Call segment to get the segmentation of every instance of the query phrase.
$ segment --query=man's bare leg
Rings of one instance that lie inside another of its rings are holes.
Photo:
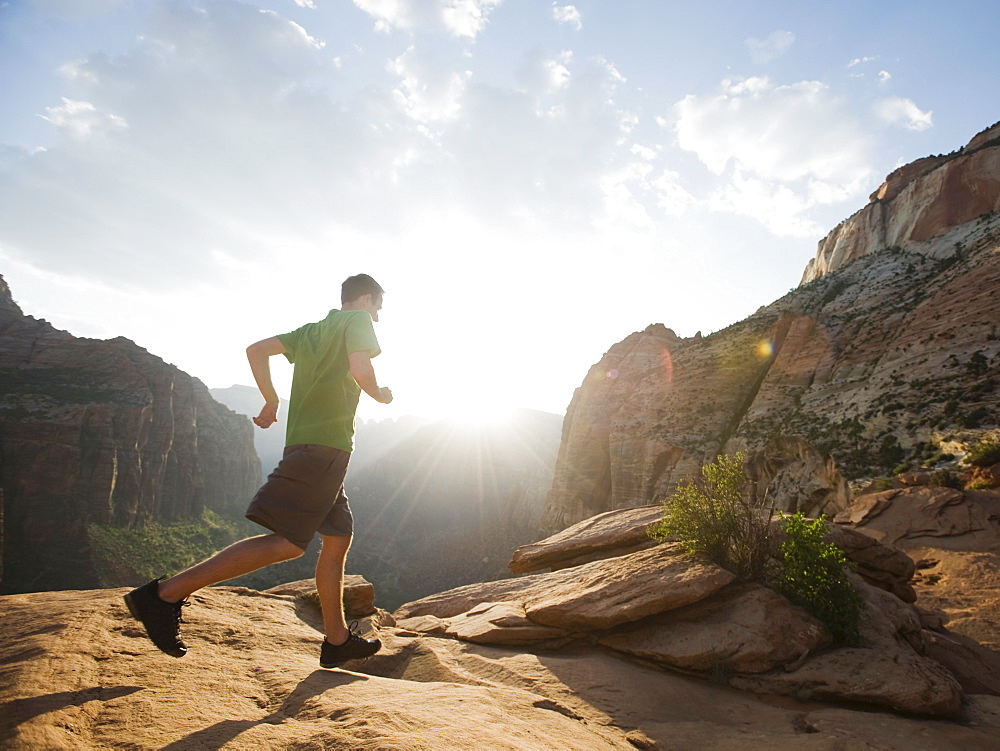
[[[245,574],[275,563],[301,556],[304,551],[276,533],[248,538],[233,544],[198,564],[160,582],[158,588],[158,597],[167,602],[178,602],[201,588]]]
[[[345,561],[352,540],[351,536],[333,536],[321,535],[322,545],[316,567],[316,586],[322,609],[326,639],[330,644],[339,645],[348,640],[349,632],[344,615],[343,602],[343,585]]]

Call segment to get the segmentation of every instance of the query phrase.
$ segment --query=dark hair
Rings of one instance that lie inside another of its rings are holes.
[[[341,303],[344,304],[351,302],[366,294],[371,294],[376,301],[380,301],[384,291],[382,287],[370,276],[366,274],[360,274],[349,277],[342,284]]]

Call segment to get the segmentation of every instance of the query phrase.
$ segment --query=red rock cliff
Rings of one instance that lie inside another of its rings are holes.
[[[895,170],[872,196],[869,204],[839,225],[820,242],[816,256],[807,266],[802,277],[803,285],[868,254],[894,247],[905,247],[909,250],[941,258],[952,254],[956,246],[968,244],[970,233],[975,233],[974,219],[1000,210],[1000,122],[979,133],[964,147],[951,155],[922,158]]]
[[[214,401],[202,383],[122,337],[106,341],[78,338],[22,313],[4,283],[0,289],[0,423],[3,464],[3,592],[89,587],[96,585],[88,554],[87,524],[135,529],[154,519],[166,521],[196,516],[206,507],[232,515],[240,511],[259,484],[259,463],[253,450],[250,422]]]
[[[981,215],[985,203],[967,207],[965,193],[980,184],[984,200],[996,202],[1000,183],[1000,149],[989,135],[1000,135],[1000,126],[993,126],[956,157],[900,188],[891,202],[892,217],[910,217],[909,229],[899,249],[876,247],[869,231],[857,231],[857,262],[827,271],[747,319],[709,336],[681,339],[658,323],[615,344],[585,378],[568,407],[553,485],[548,497],[543,528],[552,532],[601,512],[659,502],[718,453],[747,449],[756,478],[770,488],[780,510],[835,513],[849,502],[845,478],[883,474],[952,433],[996,428],[1000,419],[1000,213]],[[925,238],[942,228],[951,247],[941,255],[927,254]],[[856,229],[886,207],[878,202],[845,223]],[[946,229],[969,214],[973,219]]]

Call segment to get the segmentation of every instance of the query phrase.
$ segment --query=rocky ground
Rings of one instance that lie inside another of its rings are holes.
[[[943,489],[920,489],[860,498],[837,535],[859,564],[856,583],[869,605],[860,648],[835,647],[810,616],[763,587],[730,583],[729,573],[681,555],[671,546],[644,547],[636,533],[654,515],[651,509],[630,509],[589,520],[551,542],[520,550],[517,565],[527,576],[452,590],[405,606],[392,616],[374,608],[372,587],[358,578],[350,582],[348,608],[366,631],[378,630],[386,646],[379,655],[332,671],[318,669],[319,622],[308,581],[265,592],[223,586],[199,592],[185,611],[184,633],[191,652],[179,661],[156,652],[120,601],[125,589],[9,595],[0,600],[0,741],[4,748],[169,748],[550,749],[554,748],[815,749],[994,749],[1000,744],[999,656],[968,637],[978,634],[994,646],[997,566],[986,551],[961,550],[963,534],[984,542],[989,531],[977,523],[928,543],[926,509],[948,509],[944,525],[953,531],[998,500],[993,493],[942,497]],[[897,549],[878,541],[914,535],[922,555],[915,569]],[[915,571],[912,590],[898,580]]]

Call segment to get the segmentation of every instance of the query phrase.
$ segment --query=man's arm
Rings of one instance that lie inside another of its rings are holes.
[[[249,363],[256,383],[266,403],[257,418],[253,418],[253,422],[261,428],[267,428],[276,422],[279,399],[272,382],[269,364],[269,360],[271,356],[285,353],[286,349],[278,337],[274,336],[251,344],[246,350]]]
[[[351,375],[362,389],[375,400],[381,403],[387,404],[391,402],[393,397],[390,389],[378,386],[369,351],[365,350],[349,353],[349,362]]]

